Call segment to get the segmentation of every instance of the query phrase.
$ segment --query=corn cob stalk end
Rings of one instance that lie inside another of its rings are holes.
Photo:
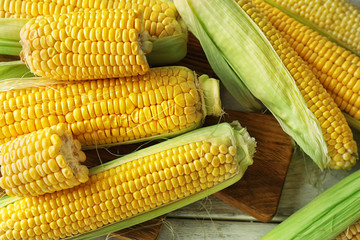
[[[0,159],[1,169],[0,186],[5,189],[7,194],[11,196],[37,196],[73,187],[85,182],[89,179],[89,169],[84,165],[79,164],[85,161],[86,157],[84,152],[81,151],[81,146],[79,141],[73,139],[70,131],[66,129],[66,124],[58,124],[58,125],[20,136],[13,140],[5,143],[1,145],[1,152]]]

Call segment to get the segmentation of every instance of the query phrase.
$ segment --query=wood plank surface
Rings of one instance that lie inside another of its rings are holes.
[[[289,166],[293,151],[293,144],[289,136],[283,131],[275,118],[271,114],[251,113],[246,113],[235,111],[228,111],[223,120],[229,122],[237,120],[248,130],[250,135],[256,139],[257,143],[256,152],[254,158],[254,164],[248,168],[242,179],[233,185],[215,194],[220,199],[256,218],[261,221],[266,222],[270,221],[276,212],[286,175]]]
[[[231,240],[257,240],[267,232],[277,225],[272,223],[244,222],[216,221],[209,219],[210,220],[199,219],[195,220],[191,219],[185,219],[167,218],[160,236],[159,240]],[[177,230],[181,229],[181,231]]]
[[[165,218],[165,216],[161,216],[157,218],[155,218],[150,220],[136,225],[116,232],[112,233],[108,235],[109,239],[128,240],[153,240],[158,239],[161,230],[163,225],[163,222]]]

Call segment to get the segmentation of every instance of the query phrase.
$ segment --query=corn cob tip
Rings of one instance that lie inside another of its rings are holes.
[[[150,40],[150,36],[148,32],[147,31],[143,31],[145,32],[140,33],[139,39],[140,45],[140,47],[144,54],[148,54],[152,51],[153,47],[153,45],[151,41]]]
[[[79,163],[85,161],[86,156],[81,150],[81,146],[78,140],[73,140],[72,133],[68,130],[66,124],[59,124],[49,128],[45,128],[41,130],[21,136],[2,145],[1,146],[0,164],[1,168],[0,187],[4,189],[8,195],[21,197],[28,196],[37,196],[73,187],[85,182],[89,179],[89,169]]]
[[[211,116],[219,117],[223,115],[225,113],[224,112],[221,106],[220,89],[220,84],[218,79],[212,78],[205,74],[204,74],[199,77],[198,77],[200,88],[202,91],[204,101],[203,108],[205,108],[204,112],[206,112],[206,115]]]

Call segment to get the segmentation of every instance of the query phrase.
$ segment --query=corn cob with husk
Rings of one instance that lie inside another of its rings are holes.
[[[53,193],[49,193],[39,197],[29,197],[21,199],[8,197],[2,198],[0,202],[0,239],[30,239],[34,237],[45,239],[89,239],[131,226],[171,211],[203,198],[232,184],[239,180],[243,175],[248,166],[252,164],[252,159],[255,149],[255,141],[237,121],[231,124],[224,123],[192,131],[183,135],[135,152],[97,167],[90,169],[90,177],[89,181],[73,188]]]
[[[90,9],[96,10],[99,9],[123,9],[127,10],[131,9],[142,12],[142,16],[144,23],[144,29],[148,32],[151,37],[160,39],[165,37],[178,35],[183,33],[183,26],[181,24],[179,15],[172,1],[160,0],[128,0],[102,1],[65,1],[61,2],[57,1],[46,1],[42,0],[34,2],[32,1],[6,1],[2,0],[0,3],[0,18],[24,18],[28,19],[35,18],[39,16],[56,15],[82,11]]]
[[[60,42],[56,50],[68,52],[75,51],[74,54],[102,54],[98,58],[108,57],[120,50],[145,51],[140,58],[146,58],[152,66],[175,63],[186,56],[187,30],[171,1],[129,1],[121,0],[102,3],[100,1],[90,2],[85,6],[81,1],[65,2],[64,8],[60,7],[61,4],[23,1],[6,2],[3,11],[8,12],[7,18],[0,18],[0,54],[19,55],[22,48],[19,42],[21,36],[22,42],[27,46],[32,45],[32,36],[24,43],[24,35],[19,35],[20,31],[25,25],[38,33],[39,38],[44,37],[40,49],[38,45],[38,50],[55,46],[56,41],[67,39],[67,43],[63,42],[61,44],[67,46],[60,49]],[[133,25],[117,18],[120,12],[135,12],[137,19],[136,33],[132,31]],[[116,47],[110,43],[128,42],[128,31],[133,35],[133,41],[138,38],[139,46],[130,48]],[[83,51],[77,49],[80,41],[88,46],[90,42],[84,40],[99,41],[96,46],[90,46]],[[88,12],[95,12],[98,19],[94,22],[81,18],[88,16]],[[64,38],[52,40],[47,38],[56,37],[52,32],[60,32]],[[93,26],[101,27],[94,36],[90,30]],[[115,21],[106,19],[115,14]],[[28,17],[32,23],[28,23],[29,19],[10,17]],[[120,51],[119,55],[129,55],[129,51],[125,54]],[[44,19],[48,22],[43,30]],[[28,70],[23,66],[23,73]],[[116,59],[118,66],[120,59]],[[16,6],[22,4],[22,8]],[[132,66],[134,61],[131,58]],[[42,22],[39,27],[38,22]],[[109,48],[112,51],[110,55]],[[100,62],[107,61],[104,59]]]
[[[233,70],[253,94],[257,98],[271,111],[278,120],[283,128],[316,163],[322,169],[329,167],[337,169],[342,168],[349,169],[354,165],[357,159],[357,147],[349,127],[340,110],[313,73],[307,63],[303,61],[266,17],[256,7],[251,1],[211,1],[188,1],[176,0],[175,3],[182,17],[196,37],[203,40],[202,46],[207,52],[208,42],[203,39],[211,39]],[[226,26],[226,28],[221,29],[213,26]],[[232,43],[232,45],[222,44],[225,42]],[[224,83],[228,80],[220,78]]]
[[[356,240],[357,225],[355,222],[360,219],[360,193],[359,189],[360,179],[360,171],[359,170],[349,175],[320,194],[309,203],[294,213],[289,217],[264,235],[260,240],[293,240],[297,239],[308,240],[340,240],[351,239]],[[344,237],[346,235],[349,237]]]
[[[1,168],[0,187],[6,190],[6,194],[12,196],[37,196],[65,189],[71,188],[87,181],[89,172],[87,167],[80,164],[86,160],[85,153],[80,150],[81,146],[79,140],[74,140],[70,132],[66,128],[66,124],[60,124],[51,128],[46,128],[27,134],[18,137],[13,140],[1,145],[1,149],[0,162]]]
[[[191,70],[185,67],[174,67],[153,68],[146,74],[141,76],[115,79],[106,79],[65,83],[61,81],[51,81],[44,79],[33,78],[4,81],[0,82],[0,110],[2,114],[0,121],[0,143],[4,143],[14,139],[20,135],[64,123],[84,148],[92,148],[124,143],[130,143],[164,137],[168,137],[192,130],[202,125],[206,115],[220,116],[222,112],[219,93],[219,81],[204,75],[199,77]]]
[[[360,120],[360,113],[359,109],[360,105],[359,98],[360,90],[360,67],[359,69],[360,60],[358,56],[330,41],[326,37],[322,36],[317,32],[299,22],[295,19],[290,17],[276,8],[262,1],[254,1],[257,6],[269,19],[276,28],[282,33],[284,37],[296,51],[309,65],[322,84],[330,94],[342,111],[348,114],[356,120]]]

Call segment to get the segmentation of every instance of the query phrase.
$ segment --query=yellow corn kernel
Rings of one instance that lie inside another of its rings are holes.
[[[6,143],[1,146],[1,155],[5,156],[10,152],[11,156],[10,161],[4,161],[1,165],[2,176],[0,178],[0,186],[5,190],[8,195],[13,196],[15,195],[20,197],[27,196],[35,196],[53,192],[64,188],[64,185],[60,186],[60,183],[66,179],[71,180],[73,184],[65,186],[65,188],[70,188],[80,184],[88,180],[88,171],[87,167],[79,164],[80,161],[79,156],[83,162],[84,154],[80,149],[78,143],[74,144],[71,134],[66,128],[65,124],[49,127],[28,134],[22,135]],[[37,156],[37,160],[29,165],[26,161],[32,156]],[[20,142],[29,142],[22,152],[15,151],[22,148]],[[43,144],[35,146],[37,142],[42,142]]]

